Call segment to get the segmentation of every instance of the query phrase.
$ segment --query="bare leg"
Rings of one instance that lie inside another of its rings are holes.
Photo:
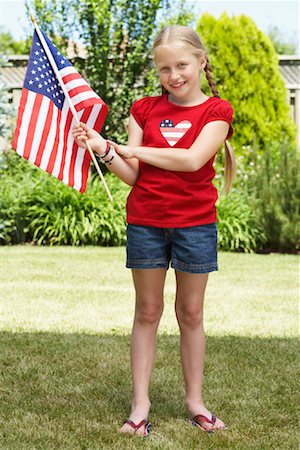
[[[163,293],[166,274],[166,269],[136,269],[132,271],[134,284],[136,292],[135,314],[131,339],[131,365],[133,389],[132,410],[131,409],[130,419],[137,424],[142,420],[148,417],[151,404],[149,398],[148,391],[153,367],[156,348],[156,333],[163,310]],[[120,431],[133,433],[134,431],[128,424],[124,424]],[[143,434],[145,426],[140,428],[136,433]]]
[[[193,274],[176,271],[176,279],[177,285],[175,309],[181,335],[180,347],[181,353],[181,358],[186,389],[186,398],[185,403],[191,418],[199,414],[202,414],[211,419],[211,414],[204,405],[202,394],[202,390],[204,378],[205,338],[203,323],[203,307],[205,290],[208,278],[208,274]],[[224,423],[218,419],[215,424],[215,428],[224,428]],[[213,425],[207,424],[205,428],[210,429]]]

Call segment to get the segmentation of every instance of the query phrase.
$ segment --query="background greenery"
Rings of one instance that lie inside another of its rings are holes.
[[[224,13],[218,20],[206,13],[197,19],[185,1],[178,1],[175,8],[166,0],[122,0],[104,1],[100,9],[96,0],[60,1],[33,0],[28,2],[45,32],[65,51],[69,39],[80,40],[86,47],[89,57],[85,60],[79,58],[76,62],[79,69],[111,108],[102,134],[122,143],[126,141],[126,122],[132,102],[143,95],[157,95],[160,91],[157,75],[151,61],[151,42],[158,29],[166,24],[177,23],[194,25],[208,50],[215,80],[222,97],[230,100],[235,110],[234,123],[235,132],[231,141],[237,156],[237,179],[231,194],[227,198],[222,195],[224,155],[221,150],[216,157],[216,185],[219,189],[218,214],[220,241],[220,249],[229,251],[296,252],[300,249],[299,235],[300,211],[299,152],[295,143],[296,131],[287,106],[285,88],[278,66],[278,56],[270,38],[260,31],[248,16],[229,17]],[[128,188],[107,173],[107,181],[114,197],[113,205],[109,203],[97,177],[91,179],[83,196],[33,167],[8,151],[0,160],[0,207],[0,241],[1,245],[28,242],[43,245],[122,245],[125,240],[125,204]],[[0,118],[13,113],[8,106],[4,90],[0,94]],[[7,137],[9,131],[2,120],[0,126],[1,135]],[[13,51],[20,48],[21,43],[10,46],[6,35],[7,48]],[[206,81],[202,80],[203,91],[210,95]],[[281,47],[276,40],[276,49]]]
[[[134,305],[134,293],[129,271],[124,268],[125,248],[8,246],[0,248],[1,270],[0,363],[0,447],[4,450],[51,450],[113,449],[192,450],[206,449],[265,450],[297,450],[299,440],[298,411],[299,399],[298,382],[299,378],[298,307],[296,300],[298,291],[298,258],[294,255],[268,255],[220,253],[220,271],[210,275],[205,306],[207,344],[204,393],[207,405],[227,422],[228,431],[209,436],[190,426],[186,421],[187,413],[184,407],[184,385],[179,358],[179,334],[174,311],[175,281],[173,271],[169,271],[166,282],[164,312],[159,330],[157,355],[150,391],[153,405],[150,416],[154,431],[147,441],[118,433],[119,428],[129,413],[131,392],[130,377],[129,344]]]

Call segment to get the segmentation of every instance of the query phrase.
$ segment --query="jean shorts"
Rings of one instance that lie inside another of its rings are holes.
[[[126,245],[127,256],[126,267],[133,269],[146,269],[163,268],[168,269],[171,261],[171,267],[180,271],[192,273],[206,273],[218,270],[217,253],[217,228],[215,223],[211,224],[184,228],[160,228],[127,224],[127,247]]]

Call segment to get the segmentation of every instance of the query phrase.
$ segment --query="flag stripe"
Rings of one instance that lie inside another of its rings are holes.
[[[70,186],[74,187],[75,173],[76,168],[77,170],[76,163],[78,152],[78,144],[77,146],[75,142],[74,143],[72,147],[71,159],[69,165],[68,177]],[[86,110],[85,110],[81,118],[81,122],[87,123],[91,112],[92,111],[88,109]]]
[[[34,103],[35,95],[30,92],[29,94],[28,92],[27,100],[26,104],[23,104],[24,110],[23,118],[21,123],[20,126],[20,133],[18,143],[18,152],[22,157],[23,155],[27,137],[27,132],[30,124],[32,108]]]
[[[48,173],[52,173],[55,162],[55,161],[57,154],[58,147],[59,141],[59,136],[60,126],[61,114],[62,116],[61,110],[58,109],[57,119],[56,123],[55,132],[55,136],[54,143],[50,156],[46,170]]]
[[[34,102],[32,106],[32,111],[31,118],[28,129],[27,130],[27,137],[26,142],[24,147],[23,156],[24,158],[29,159],[30,155],[31,148],[35,133],[36,125],[38,117],[38,113],[40,108],[42,97],[40,96],[36,96],[34,100]]]
[[[47,142],[45,146],[41,161],[40,167],[44,170],[46,171],[47,166],[51,155],[51,152],[53,148],[55,140],[56,132],[56,127],[58,112],[58,108],[53,107],[52,121],[51,124],[48,136],[47,137]],[[46,140],[46,136],[44,136],[42,141]]]
[[[20,105],[18,110],[18,114],[16,128],[12,144],[13,148],[15,148],[16,150],[19,140],[19,138],[22,121],[26,103],[27,103],[28,93],[27,89],[23,89],[22,92],[20,101]]]
[[[38,166],[40,166],[42,157],[48,138],[52,121],[53,113],[53,107],[54,109],[53,103],[49,100],[47,115],[46,113],[46,118],[43,130],[41,139],[39,144],[37,153],[35,161],[32,162]]]

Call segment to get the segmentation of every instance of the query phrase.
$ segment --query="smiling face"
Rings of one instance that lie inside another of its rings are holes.
[[[176,45],[160,45],[154,49],[154,57],[162,86],[169,92],[169,100],[179,103],[193,102],[200,98],[203,94],[200,88],[200,72],[205,67],[206,61],[206,58],[197,56],[191,51],[184,46]]]

